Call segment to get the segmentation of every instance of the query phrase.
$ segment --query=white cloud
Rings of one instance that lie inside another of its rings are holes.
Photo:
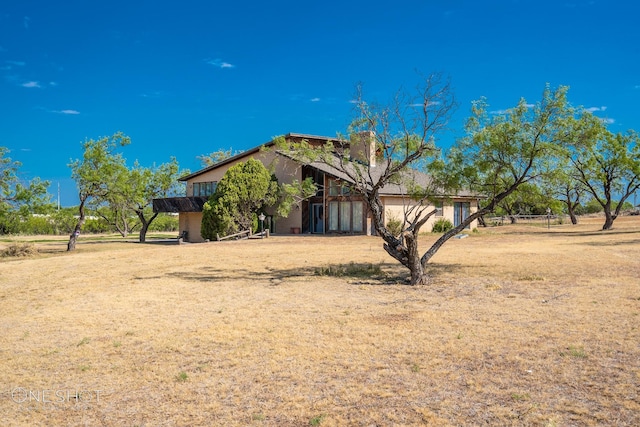
[[[23,20],[23,24],[25,29],[29,29],[30,25],[30,23],[31,19],[27,16],[25,16]]]
[[[411,107],[421,108],[424,107],[424,103],[415,103],[413,104],[409,104],[410,108]],[[426,106],[440,105],[440,102],[436,101],[431,101],[433,102],[428,102],[428,105]]]
[[[20,86],[27,88],[41,88],[40,83],[36,81],[30,81],[25,83],[24,83]]]
[[[53,87],[58,86],[58,83],[56,82],[51,81],[50,83],[49,81],[49,85]]]
[[[321,99],[317,97],[313,97],[315,98],[310,99],[310,102],[319,102]]]
[[[79,115],[80,113],[80,112],[76,110],[66,109],[64,110],[52,110],[53,113],[63,114],[66,115]]]
[[[609,118],[602,118],[601,121],[606,124],[613,124],[615,123],[615,119]]]
[[[606,111],[607,107],[606,106],[603,106],[599,107],[594,107],[586,108],[586,112],[587,111],[592,113],[602,111]]]
[[[141,97],[146,98],[159,98],[164,94],[160,91],[152,91],[154,92],[149,92],[140,94]]]
[[[235,68],[235,65],[232,64],[221,60],[222,59],[215,59],[211,60],[206,60],[206,63],[222,69],[227,68]]]
[[[26,65],[26,63],[22,61],[6,60],[5,59],[5,63],[14,66],[18,66],[22,67]]]
[[[504,115],[511,114],[514,109],[515,108],[511,108],[509,109],[502,109],[489,111],[489,114],[496,115]],[[528,109],[534,108],[536,104],[525,104],[525,107]]]

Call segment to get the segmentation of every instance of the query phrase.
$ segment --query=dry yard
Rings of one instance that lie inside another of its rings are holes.
[[[81,239],[76,253],[64,254],[64,240],[38,241],[39,254],[29,258],[0,258],[0,425],[278,426],[517,425],[564,426],[640,426],[640,217],[617,219],[614,231],[600,232],[601,219],[556,227],[508,226],[486,229],[465,239],[453,239],[433,258],[431,286],[411,287],[402,284],[402,272],[383,251],[379,238],[291,236],[248,241],[184,245],[141,244]],[[383,277],[337,277],[313,273],[353,262],[381,266]]]

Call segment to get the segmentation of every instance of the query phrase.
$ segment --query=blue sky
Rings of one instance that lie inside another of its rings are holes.
[[[255,147],[277,135],[293,132],[331,136],[344,131],[349,121],[355,84],[362,82],[367,99],[386,101],[402,86],[412,88],[418,81],[420,73],[442,72],[450,77],[458,105],[452,124],[457,134],[443,136],[441,144],[445,146],[462,134],[462,124],[469,113],[471,101],[485,96],[495,112],[514,106],[521,97],[537,102],[545,84],[570,86],[569,102],[588,108],[610,123],[611,131],[640,130],[640,117],[636,111],[640,100],[640,5],[634,0],[462,0],[330,1],[168,1],[4,0],[0,8],[0,145],[11,149],[10,157],[23,163],[22,176],[26,179],[36,176],[52,181],[51,194],[60,182],[62,205],[75,205],[77,198],[67,163],[81,155],[81,141],[122,131],[132,138],[132,145],[122,151],[130,163],[137,159],[145,166],[165,162],[175,155],[183,168],[196,170],[201,166],[195,157],[221,148],[239,150]]]

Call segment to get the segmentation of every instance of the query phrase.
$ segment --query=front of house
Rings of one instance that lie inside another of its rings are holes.
[[[371,235],[375,234],[371,216],[363,199],[359,196],[351,193],[348,178],[330,166],[317,162],[303,164],[273,149],[266,150],[262,148],[273,146],[273,140],[261,146],[257,147],[181,178],[180,181],[186,182],[186,197],[180,197],[154,200],[154,211],[159,212],[178,212],[180,232],[188,242],[200,242],[204,241],[201,235],[202,207],[228,169],[237,164],[252,158],[260,161],[274,173],[279,183],[301,182],[308,177],[312,178],[318,189],[315,195],[297,204],[286,218],[277,218],[273,215],[268,215],[264,225],[274,234],[338,234]],[[448,197],[432,207],[438,211],[425,226],[425,230],[430,230],[434,222],[440,218],[448,218],[455,226],[478,209],[478,197],[460,194]],[[380,197],[384,207],[385,223],[391,219],[403,219],[408,204],[415,203],[408,199],[405,189],[400,186],[390,186],[380,191]],[[313,146],[336,141],[332,138],[290,133],[284,137],[289,141],[297,142],[304,140]],[[427,176],[415,171],[417,180]],[[475,222],[469,227],[476,228]]]

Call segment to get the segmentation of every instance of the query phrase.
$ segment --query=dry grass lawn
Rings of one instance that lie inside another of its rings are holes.
[[[292,236],[246,241],[185,245],[142,244],[80,239],[77,253],[66,254],[64,239],[36,242],[40,254],[28,258],[0,258],[0,425],[276,426],[525,425],[554,426],[640,426],[640,217],[618,218],[613,231],[600,232],[601,219],[556,227],[508,226],[487,229],[447,243],[433,259],[431,286],[411,287],[402,284],[403,271],[384,253],[379,238]],[[352,262],[382,266],[382,277],[317,276],[314,272]]]

